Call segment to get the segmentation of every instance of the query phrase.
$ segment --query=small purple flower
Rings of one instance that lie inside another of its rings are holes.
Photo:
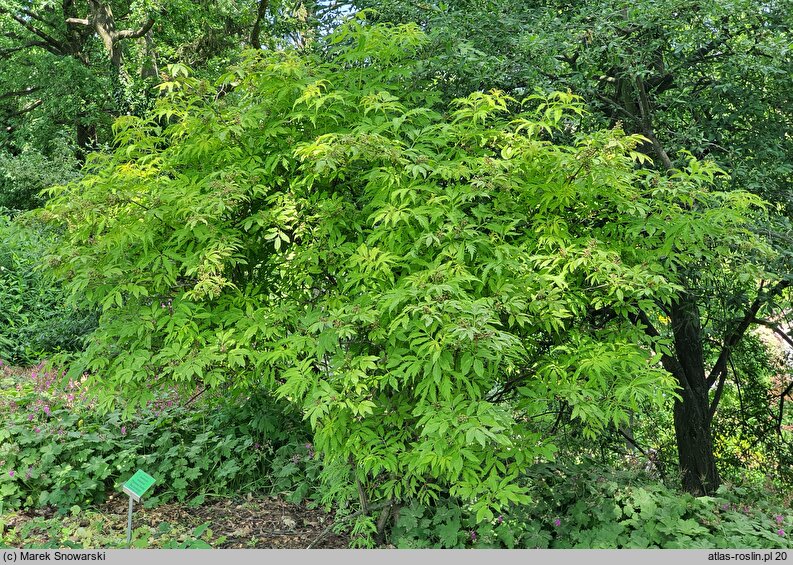
[[[784,519],[785,518],[781,515],[776,515],[775,517],[776,523],[780,525],[783,523]]]
[[[13,478],[15,474],[15,471],[11,470],[12,471],[8,471],[10,472],[8,473],[11,478]]]
[[[34,430],[35,433],[40,433],[40,431],[41,431],[39,427],[36,427]]]
[[[728,503],[724,503],[726,504],[721,505],[721,509],[724,511],[729,510],[730,506],[730,504]]]
[[[32,413],[28,415],[28,420],[31,421],[34,419],[34,415]]]
[[[476,542],[477,538],[476,532],[474,531],[470,531],[470,538],[472,542]]]
[[[258,443],[255,443],[253,447],[254,449],[254,450],[258,451],[261,447],[262,446]]]
[[[499,515],[496,520],[497,523],[499,524],[503,523],[503,515]]]
[[[48,417],[50,413],[50,407],[47,405],[46,404],[43,408],[43,410]]]
[[[785,533],[783,529],[781,528],[777,530],[777,534],[780,536],[784,537],[785,535]]]
[[[122,426],[121,429],[121,435],[124,436],[126,435],[127,431],[126,426]]]
[[[561,526],[561,520],[558,518],[556,518],[553,523],[555,527],[557,527]]]

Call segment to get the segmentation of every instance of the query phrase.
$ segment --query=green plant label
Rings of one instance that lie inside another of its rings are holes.
[[[146,491],[148,491],[155,482],[154,478],[141,470],[138,470],[130,479],[123,484],[123,491],[133,498],[137,503],[142,498]]]

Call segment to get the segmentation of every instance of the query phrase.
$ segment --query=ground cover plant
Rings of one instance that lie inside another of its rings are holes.
[[[662,548],[791,548],[790,492],[772,492],[725,485],[714,496],[695,497],[664,485],[637,465],[612,465],[609,470],[591,460],[574,464],[546,463],[532,467],[529,473],[533,503],[515,507],[486,523],[477,523],[470,509],[458,501],[446,500],[432,508],[414,504],[401,510],[399,520],[393,532],[393,542],[397,547],[414,548]]]
[[[299,420],[284,413],[272,399],[256,397],[223,406],[218,401],[210,408],[205,405],[184,405],[185,400],[173,394],[162,396],[137,413],[125,416],[121,410],[100,414],[83,381],[69,381],[62,387],[62,373],[41,364],[26,371],[12,370],[6,366],[1,368],[0,404],[2,411],[0,434],[0,492],[4,511],[50,507],[62,514],[104,503],[140,467],[157,477],[159,488],[145,503],[150,506],[173,500],[198,505],[205,500],[226,494],[256,491],[282,493],[298,503],[310,492],[312,472],[306,431]]]

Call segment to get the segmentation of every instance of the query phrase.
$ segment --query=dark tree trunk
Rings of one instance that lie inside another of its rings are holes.
[[[720,483],[715,460],[708,409],[707,394],[702,398],[701,394],[692,394],[683,388],[680,393],[683,398],[682,402],[677,400],[674,407],[674,421],[680,467],[682,475],[682,485],[685,490],[697,496],[712,495],[718,487]]]
[[[676,400],[674,408],[674,422],[683,489],[696,495],[710,495],[718,488],[720,481],[717,470],[712,440],[709,389],[705,372],[702,344],[703,339],[696,299],[688,294],[683,294],[670,310],[677,362],[669,368],[678,381],[681,400]]]

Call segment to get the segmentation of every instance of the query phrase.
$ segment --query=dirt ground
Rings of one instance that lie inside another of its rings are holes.
[[[203,538],[214,548],[270,548],[275,549],[306,548],[332,525],[333,516],[321,510],[289,503],[277,497],[246,496],[241,498],[222,498],[194,507],[176,503],[163,504],[153,508],[135,507],[133,529],[149,526],[156,531],[162,525],[175,532],[188,532],[197,527],[208,524],[204,531],[211,530],[211,535],[203,534]],[[62,525],[70,530],[82,527],[86,529],[101,521],[103,537],[121,540],[126,536],[128,499],[125,495],[114,495],[106,504],[82,518],[62,518]],[[53,509],[18,513],[4,525],[7,533],[9,528],[30,531],[25,537],[25,543],[48,543],[47,529],[26,527],[27,523],[42,519],[48,522],[59,521]],[[348,538],[328,532],[314,548],[348,548]]]
[[[222,499],[192,508],[178,504],[166,504],[154,508],[137,510],[135,516],[138,525],[144,523],[155,528],[161,523],[200,525],[208,522],[215,538],[225,536],[226,540],[212,546],[223,548],[307,548],[332,522],[332,516],[323,511],[289,503],[275,497],[256,498],[251,497],[240,499]],[[114,517],[122,530],[126,528],[128,497],[122,496],[109,501],[102,512]],[[346,548],[349,542],[346,538],[331,534],[315,546],[321,548]]]

